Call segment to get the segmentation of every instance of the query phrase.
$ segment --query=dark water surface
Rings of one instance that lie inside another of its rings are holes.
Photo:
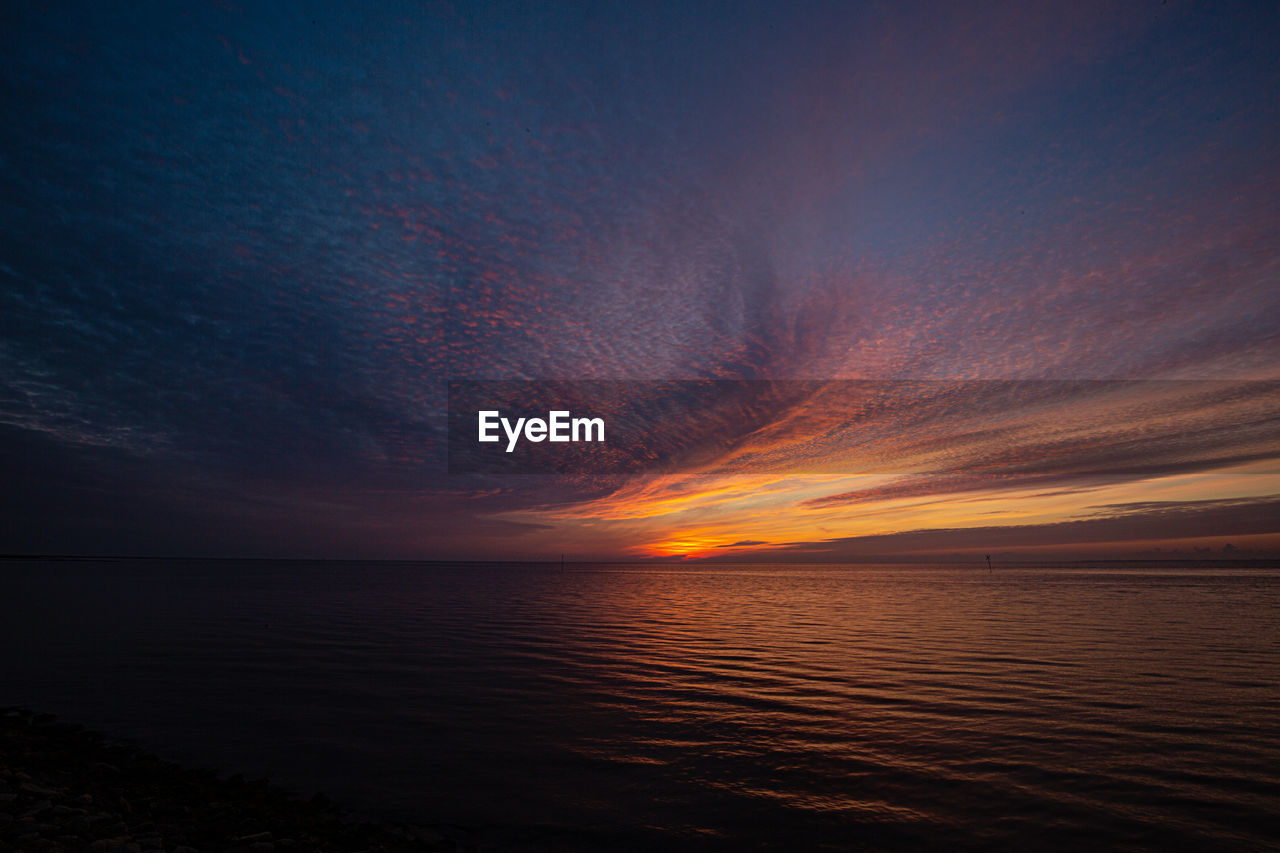
[[[1280,569],[1094,566],[938,567],[533,565],[144,561],[12,562],[0,564],[0,703],[57,713],[187,763],[269,778],[301,792],[323,790],[355,808],[386,818],[468,825],[514,849],[826,849],[952,847],[1275,849],[1280,817]]]

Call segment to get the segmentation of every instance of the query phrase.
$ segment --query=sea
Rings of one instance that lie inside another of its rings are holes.
[[[184,764],[268,779],[303,796],[322,791],[363,817],[453,828],[482,847],[515,850],[1245,850],[1280,849],[1280,566],[1188,562],[958,565],[570,564],[18,559],[0,562],[0,704],[53,713]]]

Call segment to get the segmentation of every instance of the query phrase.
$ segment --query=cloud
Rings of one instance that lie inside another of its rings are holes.
[[[1094,516],[1055,523],[916,530],[885,534],[791,543],[770,549],[762,555],[769,558],[858,559],[946,554],[991,553],[1003,549],[1032,554],[1124,553],[1139,545],[1175,545],[1180,541],[1220,540],[1226,537],[1263,537],[1276,553],[1280,554],[1280,496],[1272,495],[1257,498],[1145,503],[1094,507]]]
[[[10,457],[47,440],[48,482],[80,482],[127,494],[143,481],[185,506],[191,524],[145,515],[202,549],[214,547],[200,529],[238,531],[265,494],[262,548],[307,547],[321,517],[335,549],[432,553],[449,535],[422,534],[434,512],[462,550],[480,529],[512,542],[544,531],[496,524],[502,514],[599,500],[611,486],[588,477],[529,482],[459,481],[447,475],[445,389],[456,378],[833,380],[1149,378],[1276,378],[1277,154],[1255,93],[1275,90],[1274,24],[1245,10],[1121,9],[1112,4],[993,3],[979,11],[926,4],[818,7],[791,15],[661,3],[612,6],[593,14],[526,7],[463,14],[372,7],[315,18],[302,7],[159,9],[128,22],[104,6],[69,4],[56,15],[20,8],[8,21],[6,88],[11,117],[0,133],[0,415]],[[976,385],[911,395],[760,394],[656,421],[662,400],[619,401],[655,448],[717,474],[927,472],[869,489],[840,488],[775,513],[809,514],[898,497],[944,496],[1031,485],[1061,492],[1113,481],[1213,471],[1274,455],[1273,410],[1198,392],[1182,403],[1065,390],[1058,399],[1008,401]],[[109,502],[78,505],[84,529],[110,542]],[[30,524],[77,539],[51,503]],[[463,482],[486,497],[460,499]]]

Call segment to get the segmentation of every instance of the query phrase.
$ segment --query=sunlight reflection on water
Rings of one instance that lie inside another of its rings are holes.
[[[1092,843],[1261,847],[1280,813],[1280,571],[1256,569],[1008,566],[992,574],[969,567],[835,566],[573,566],[139,561],[7,565],[3,704],[25,704],[107,730],[184,761],[266,776],[301,790],[323,789],[371,813],[405,819],[476,824],[522,847],[556,849],[668,845],[758,847],[1022,846],[1034,838],[1065,850]]]

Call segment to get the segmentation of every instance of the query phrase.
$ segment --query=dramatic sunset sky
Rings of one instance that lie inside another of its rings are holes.
[[[0,552],[445,559],[982,559],[1280,554],[1280,8],[1274,3],[1036,3],[219,3],[7,3],[0,15],[0,86]],[[448,382],[479,379],[731,380],[873,380],[799,384],[741,416],[676,406],[653,441],[683,443],[697,470],[561,476],[451,474],[446,463]]]

